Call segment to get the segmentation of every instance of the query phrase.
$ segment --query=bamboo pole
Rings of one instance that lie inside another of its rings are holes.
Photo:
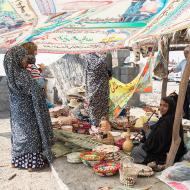
[[[179,94],[178,98],[177,105],[174,122],[173,129],[172,139],[172,143],[170,149],[170,150],[167,156],[166,167],[173,165],[179,146],[181,142],[181,139],[179,135],[179,132],[182,119],[183,110],[183,106],[185,98],[187,88],[190,74],[190,46],[189,46],[183,51],[188,53],[187,59],[187,63],[182,77],[179,89]]]
[[[164,61],[166,66],[165,71],[165,77],[163,78],[162,85],[161,97],[166,97],[167,90],[168,76],[168,72],[169,58],[169,54],[170,42],[170,38],[168,37],[163,37],[160,42],[161,49],[163,60]]]

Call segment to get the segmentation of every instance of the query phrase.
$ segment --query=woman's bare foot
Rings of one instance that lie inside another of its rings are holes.
[[[14,164],[11,164],[11,168],[16,168]]]
[[[163,171],[166,167],[165,163],[164,165],[157,165],[156,171],[159,172]]]
[[[155,163],[154,161],[149,163],[146,165],[150,167],[154,170],[152,171],[159,172],[160,172],[164,170],[165,169],[165,165],[157,165],[156,162]]]
[[[148,163],[147,166],[151,167],[153,170],[158,167],[157,166],[157,165],[155,161]]]
[[[28,168],[28,172],[32,172],[33,171],[32,168]]]

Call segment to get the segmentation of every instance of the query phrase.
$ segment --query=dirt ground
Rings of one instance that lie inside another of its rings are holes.
[[[118,188],[122,186],[119,180],[119,174],[109,177],[101,177],[96,175],[91,168],[88,167],[83,164],[69,164],[66,160],[66,158],[59,158],[53,163],[53,167],[54,167],[58,174],[60,179],[66,184],[69,190],[98,190],[99,187],[107,187]],[[171,188],[166,185],[158,179],[154,177],[141,177],[143,178],[138,178],[137,181],[136,185],[134,186],[135,190],[146,190],[144,189],[151,190],[171,190]]]
[[[56,186],[55,181],[50,170],[51,169],[46,169],[36,172],[29,172],[26,170],[21,170],[15,169],[10,167],[10,154],[11,150],[10,145],[10,127],[8,115],[7,113],[1,113],[0,111],[0,190],[56,190]],[[13,176],[15,176],[13,179],[9,180],[8,179]]]

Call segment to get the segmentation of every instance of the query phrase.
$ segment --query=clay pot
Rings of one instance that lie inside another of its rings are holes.
[[[127,138],[128,135],[130,138],[131,133],[130,132],[130,128],[128,126],[127,131],[128,132],[123,132],[121,135],[122,138]]]
[[[97,136],[97,140],[102,143],[105,144],[110,145],[114,145],[114,139],[111,133],[109,132],[102,132]]]
[[[101,131],[107,132],[105,131],[111,131],[111,125],[109,121],[106,117],[102,117],[99,125]]]
[[[124,152],[128,153],[132,151],[133,145],[133,143],[131,139],[130,140],[130,135],[128,135],[127,134],[126,139],[122,146]]]
[[[128,132],[123,132],[121,135],[122,138],[126,138],[128,136]]]

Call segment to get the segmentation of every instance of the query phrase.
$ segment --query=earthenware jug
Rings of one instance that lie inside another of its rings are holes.
[[[111,131],[111,125],[109,121],[106,117],[102,117],[100,122],[99,126],[101,130],[102,131],[106,132],[107,131]]]
[[[133,143],[131,139],[130,138],[130,129],[128,129],[127,133],[125,138],[126,138],[125,142],[124,142],[122,147],[124,152],[129,153],[131,152],[133,147]]]

